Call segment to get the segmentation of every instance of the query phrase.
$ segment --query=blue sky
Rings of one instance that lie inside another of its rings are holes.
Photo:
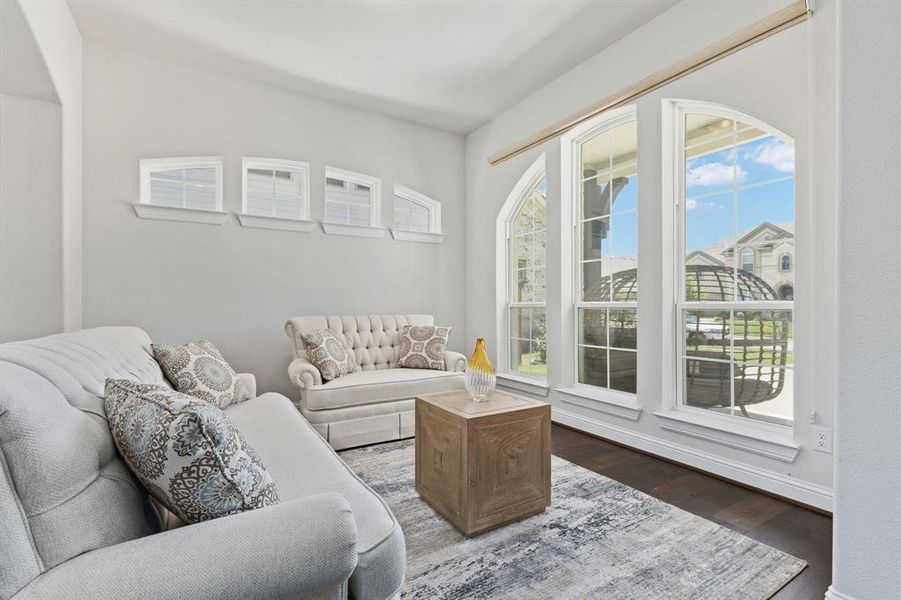
[[[738,209],[738,235],[766,221],[777,224],[794,220],[794,179],[789,179],[746,189],[753,184],[791,176],[794,172],[794,146],[773,136],[768,136],[757,140],[688,161],[686,168],[686,215],[685,222],[686,252],[709,247],[733,238],[733,210]],[[737,206],[733,207],[733,190],[736,183],[739,187]]]
[[[794,146],[772,135],[751,142],[689,160],[686,166],[686,214],[685,223],[686,253],[715,246],[733,238],[733,188],[737,181],[739,188],[737,207],[738,213],[738,233],[744,232],[766,221],[776,224],[794,221],[794,179],[789,179],[746,189],[753,184],[791,176],[794,172]],[[637,205],[638,175],[629,178],[629,182],[615,199],[607,242],[613,256],[637,256],[637,221],[635,213],[615,214],[635,209]]]

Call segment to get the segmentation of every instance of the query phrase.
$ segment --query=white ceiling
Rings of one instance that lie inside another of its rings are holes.
[[[677,0],[444,0],[420,1],[184,0],[68,0],[83,38],[306,93],[314,96],[461,133],[469,132],[548,82],[604,48],[671,6]]]

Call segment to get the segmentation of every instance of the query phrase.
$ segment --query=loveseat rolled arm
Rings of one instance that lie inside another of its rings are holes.
[[[305,358],[296,358],[290,364],[288,370],[289,377],[292,383],[302,390],[304,390],[315,385],[322,385],[323,382],[320,371],[310,362]]]
[[[466,357],[462,354],[451,351],[446,351],[445,354],[446,370],[449,372],[461,372],[465,371],[466,361],[467,363]]]

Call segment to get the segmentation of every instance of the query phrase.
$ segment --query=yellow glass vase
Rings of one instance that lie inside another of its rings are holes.
[[[475,349],[467,364],[465,374],[465,389],[476,403],[488,400],[496,386],[496,372],[486,352],[484,339],[477,338]]]

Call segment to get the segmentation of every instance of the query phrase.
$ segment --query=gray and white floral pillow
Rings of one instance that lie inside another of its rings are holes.
[[[106,379],[104,405],[115,444],[125,461],[155,499],[186,523],[194,523],[279,503],[279,499],[275,484],[260,460],[222,410],[207,402],[155,384],[142,384],[131,381]]]
[[[320,371],[323,381],[329,381],[355,371],[357,367],[352,350],[347,348],[344,342],[332,331],[327,328],[316,332],[304,333],[301,336],[307,355],[311,363]]]
[[[446,370],[445,351],[449,336],[451,331],[451,327],[441,326],[406,326],[402,329],[399,356],[397,363],[397,367],[442,370]]]
[[[241,384],[236,372],[223,358],[218,349],[210,341],[203,340],[184,344],[152,345],[154,356],[166,377],[177,391],[205,400],[223,409],[242,400],[244,396]]]

